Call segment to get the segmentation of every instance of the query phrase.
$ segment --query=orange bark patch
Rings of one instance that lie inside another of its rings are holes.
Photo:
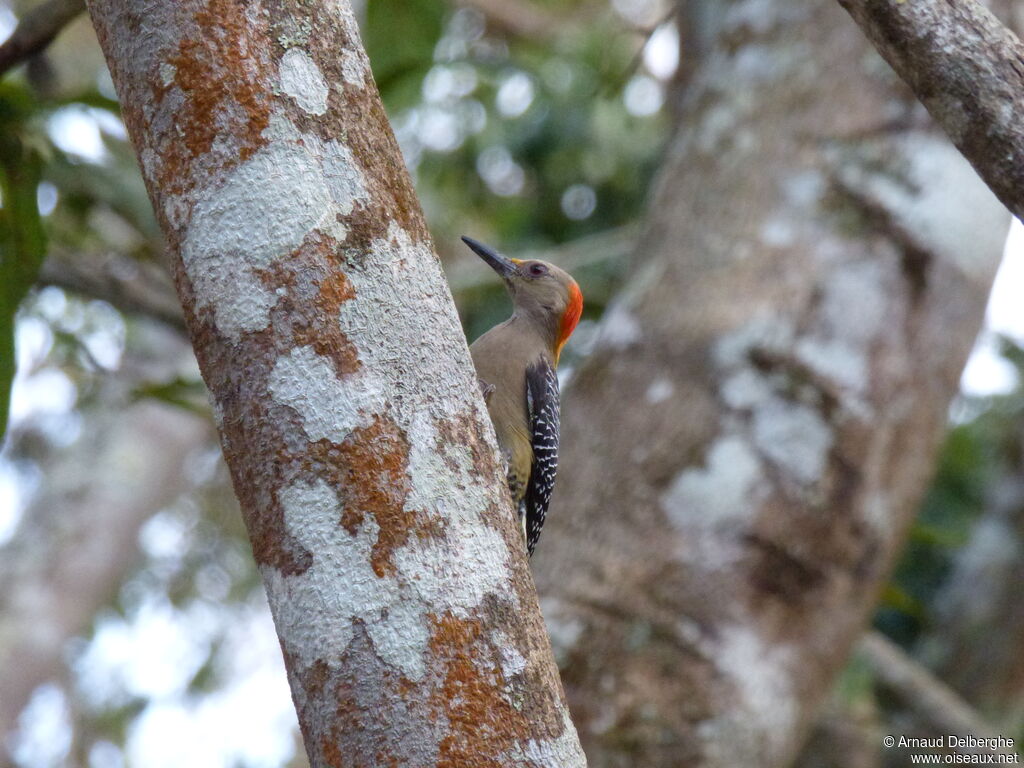
[[[337,246],[334,239],[315,231],[307,235],[303,243],[285,259],[266,270],[257,270],[256,274],[269,291],[285,290],[278,300],[278,311],[273,320],[275,326],[290,325],[292,330],[292,346],[311,346],[318,355],[329,360],[339,378],[358,371],[361,365],[357,348],[341,330],[338,317],[341,305],[357,296],[354,287],[345,275],[333,264]],[[316,280],[310,285],[310,275],[324,275]],[[308,290],[316,291],[310,297]]]
[[[252,355],[250,350],[226,343],[217,336],[211,322],[195,322],[193,326],[194,349],[211,391],[217,393],[222,413],[222,447],[232,476],[233,486],[246,523],[256,562],[276,569],[284,575],[302,574],[312,565],[312,554],[288,532],[278,494],[290,479],[286,474],[295,467],[296,457],[280,444],[280,430],[299,431],[298,417],[293,411],[259,395],[260,381],[266,360]],[[256,338],[269,336],[269,330],[252,335]],[[247,371],[247,376],[232,375],[239,370]]]
[[[336,272],[319,281],[319,293],[314,302],[318,311],[331,318],[336,318],[341,306],[345,302],[355,298],[356,294],[355,290],[345,274],[340,272]]]
[[[387,237],[389,223],[392,219],[386,211],[380,211],[373,207],[357,204],[351,213],[344,218],[344,222],[347,232],[345,242],[346,247],[354,250],[369,249],[370,244],[376,240]]]
[[[177,193],[183,191],[187,171],[194,170],[193,160],[209,153],[216,137],[228,134],[237,139],[241,145],[231,160],[244,161],[265,143],[260,135],[269,123],[270,103],[266,83],[260,81],[260,75],[267,70],[267,63],[259,60],[254,52],[263,49],[259,42],[250,39],[251,25],[245,18],[246,4],[230,0],[210,0],[206,7],[194,16],[197,38],[181,40],[177,55],[169,58],[168,63],[175,67],[174,84],[185,94],[185,100],[174,121],[181,135],[181,142],[169,142],[164,146],[161,189]],[[155,94],[161,100],[170,88],[161,86]]]
[[[328,664],[322,659],[317,659],[307,672],[303,682],[308,696],[316,698],[321,697],[324,693],[325,688],[331,680],[331,670]]]
[[[351,283],[342,272],[334,272],[319,282],[319,291],[314,300],[315,314],[309,324],[295,327],[295,343],[311,345],[318,354],[328,359],[339,377],[356,372],[361,366],[357,348],[340,329],[338,322],[338,314],[343,303],[355,297],[355,290]]]
[[[296,346],[308,345],[312,347],[317,354],[327,359],[331,364],[336,374],[340,377],[356,372],[361,367],[361,363],[356,346],[342,333],[336,329],[330,333],[322,333],[320,328],[315,325],[303,325],[295,327],[294,338]]]
[[[321,738],[321,745],[323,757],[327,765],[331,768],[344,768],[346,764],[341,751],[339,747],[329,735]]]
[[[368,515],[372,515],[379,529],[371,554],[371,565],[379,578],[395,572],[393,557],[395,550],[404,545],[412,535],[423,537],[444,535],[440,524],[429,519],[424,512],[404,508],[412,484],[407,474],[409,446],[404,434],[389,417],[377,415],[370,426],[357,428],[340,444],[330,449],[324,458],[339,469],[333,474],[343,493],[344,505],[340,523],[349,533],[355,535]]]
[[[445,716],[450,725],[450,731],[440,743],[438,768],[499,768],[509,763],[501,756],[516,744],[533,736],[529,719],[512,705],[501,692],[506,688],[506,681],[495,656],[497,652],[486,642],[481,621],[474,619],[462,619],[446,614],[434,619],[430,644],[434,657],[440,660],[445,671],[442,685],[432,697],[431,704]]]

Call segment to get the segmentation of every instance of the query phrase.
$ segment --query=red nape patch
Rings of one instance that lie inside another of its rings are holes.
[[[556,359],[565,343],[576,328],[581,316],[583,307],[583,299],[582,294],[577,284],[573,282],[570,287],[569,301],[561,320],[558,340],[556,346]]]

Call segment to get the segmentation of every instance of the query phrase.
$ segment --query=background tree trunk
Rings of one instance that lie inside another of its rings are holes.
[[[381,106],[348,4],[274,0],[244,5],[216,0],[164,3],[97,0],[89,4],[158,218],[170,245],[175,276],[194,347],[213,400],[224,449],[277,625],[308,754],[313,765],[582,765],[584,760],[566,710],[495,448],[460,327],[399,151]]]
[[[564,450],[556,501],[533,565],[571,706],[592,766],[781,766],[791,759],[868,616],[931,473],[961,369],[979,327],[1010,217],[955,149],[934,131],[924,111],[837,8],[799,0],[761,0],[693,6],[712,45],[686,94],[683,125],[668,151],[626,292],[609,312],[597,351],[575,374],[563,407]]]

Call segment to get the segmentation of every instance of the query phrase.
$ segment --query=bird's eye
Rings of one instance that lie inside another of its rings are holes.
[[[528,272],[531,276],[536,277],[542,276],[548,273],[548,268],[544,264],[538,263],[532,263],[528,268]]]

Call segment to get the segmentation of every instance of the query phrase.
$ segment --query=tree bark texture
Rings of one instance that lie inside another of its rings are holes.
[[[195,350],[212,397],[224,449],[277,625],[306,746],[312,766],[579,766],[585,763],[567,712],[489,425],[461,329],[396,142],[388,124],[347,2],[188,0],[184,2],[93,0],[89,8],[112,73],[155,210],[170,246],[176,281]]]
[[[1024,217],[1024,43],[978,0],[956,2],[949,0],[839,0],[888,62],[906,82],[998,197],[1018,217]]]
[[[783,766],[790,760],[863,627],[928,480],[963,364],[977,334],[1010,217],[957,151],[929,125],[925,112],[837,8],[803,0],[742,0],[703,5],[700,17],[713,44],[686,95],[683,125],[669,148],[626,290],[605,318],[597,350],[573,377],[564,400],[560,484],[533,565],[575,720],[592,766]]]

